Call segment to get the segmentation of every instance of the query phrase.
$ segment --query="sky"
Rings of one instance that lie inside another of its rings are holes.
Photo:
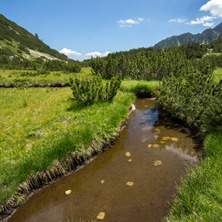
[[[119,0],[22,0],[0,0],[0,14],[11,20],[26,29],[33,34],[37,33],[40,39],[52,48],[57,50],[65,54],[72,59],[82,60],[97,56],[105,56],[111,52],[127,51],[128,50],[143,47],[150,47],[154,45],[165,38],[189,32],[193,34],[200,33],[207,28],[213,28],[222,21],[222,0]]]

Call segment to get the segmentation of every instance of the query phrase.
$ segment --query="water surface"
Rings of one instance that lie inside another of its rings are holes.
[[[180,127],[175,128],[164,123],[159,118],[159,112],[156,108],[156,102],[151,99],[137,99],[135,102],[136,110],[131,114],[127,125],[121,133],[119,137],[111,148],[107,150],[83,168],[38,191],[28,200],[26,204],[17,210],[9,220],[11,222],[38,222],[42,221],[47,222],[84,221],[89,221],[96,218],[100,212],[104,212],[105,216],[104,221],[122,221],[155,222],[162,221],[164,217],[169,213],[170,205],[174,199],[174,195],[177,191],[176,184],[180,184],[181,179],[186,173],[187,165],[197,164],[200,155],[194,149],[195,145],[191,135],[183,133]],[[65,190],[72,190],[71,195],[65,195]],[[154,166],[155,161],[159,160],[161,165]],[[133,182],[132,186],[127,185],[128,182]],[[131,156],[126,156],[127,151]]]

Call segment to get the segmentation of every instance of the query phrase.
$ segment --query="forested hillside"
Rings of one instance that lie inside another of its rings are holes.
[[[60,53],[56,50],[52,49],[41,40],[39,38],[37,33],[34,35],[29,32],[15,23],[9,20],[0,14],[0,68],[9,69],[39,69],[56,70],[75,71],[79,71],[80,67],[78,62],[70,59],[65,55]]]

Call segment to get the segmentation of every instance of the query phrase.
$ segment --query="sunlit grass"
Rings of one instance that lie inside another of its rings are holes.
[[[154,80],[149,81],[143,80],[125,80],[123,81],[122,81],[120,89],[127,92],[138,93],[145,93],[149,94],[153,91],[152,90],[158,87],[160,83],[160,81]]]
[[[187,179],[183,180],[182,185],[179,190],[179,195],[175,203],[172,208],[168,221],[178,221],[183,222],[192,221],[213,221],[217,222],[221,221],[222,215],[222,163],[222,132],[215,132],[208,135],[205,140],[205,144],[204,149],[206,154],[206,158],[200,162],[200,166],[198,166],[193,170],[190,171]]]
[[[23,73],[34,73],[37,71],[33,70],[0,70],[0,85],[8,86],[9,85],[13,83],[20,82],[34,84],[53,84],[57,83],[64,84],[69,82],[70,77],[75,77],[76,75],[81,76],[91,76],[91,68],[82,68],[80,73],[72,73],[61,71],[53,71],[48,74],[43,74],[35,76],[27,75]]]
[[[215,79],[218,83],[221,79],[222,81],[222,68],[216,68],[218,69],[214,70],[213,74],[215,78]]]
[[[129,106],[135,98],[134,94],[119,92],[112,102],[96,104],[89,106],[82,106],[69,99],[73,96],[70,88],[52,89],[54,88],[30,88],[22,89],[14,88],[12,89],[0,89],[0,129],[1,133],[0,144],[0,204],[4,203],[8,198],[16,192],[20,183],[24,182],[29,176],[34,174],[39,171],[45,170],[50,168],[56,160],[62,161],[66,156],[70,152],[83,149],[83,147],[89,146],[94,138],[99,140],[111,137],[111,132],[117,131],[118,127],[127,115]]]

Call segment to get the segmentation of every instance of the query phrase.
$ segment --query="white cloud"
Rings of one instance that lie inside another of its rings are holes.
[[[201,6],[200,11],[208,12],[210,14],[205,16],[204,16],[200,18],[196,18],[196,20],[193,20],[187,23],[185,23],[191,25],[202,24],[203,26],[210,27],[214,25],[214,23],[213,21],[219,18],[222,18],[222,0],[211,0],[204,4],[205,5]]]
[[[207,22],[203,24],[203,26],[207,27],[211,27],[215,24],[213,23]]]
[[[169,22],[172,22],[183,23],[187,21],[187,19],[183,19],[180,18],[176,19],[170,19]]]
[[[59,51],[59,52],[64,54],[68,56],[82,56],[82,54],[78,52],[74,51],[70,50],[72,49],[63,48],[63,49]]]
[[[216,19],[216,17],[208,16],[204,16],[200,18],[196,18],[196,20],[192,20],[191,22],[185,23],[187,24],[194,25],[199,24],[203,24],[205,27],[205,24],[211,22]]]
[[[88,53],[84,56],[88,57],[105,57],[106,56],[111,52],[107,51],[104,53],[98,52],[94,52]]]
[[[139,24],[141,24],[139,23],[146,21],[142,18],[133,19],[129,18],[131,19],[121,20],[117,21],[118,24],[119,22],[119,27],[123,28],[128,27],[132,27],[132,25]]]
[[[222,0],[211,0],[209,1],[199,9],[202,11],[206,11],[207,12],[209,11],[211,15],[217,17],[222,18]]]

